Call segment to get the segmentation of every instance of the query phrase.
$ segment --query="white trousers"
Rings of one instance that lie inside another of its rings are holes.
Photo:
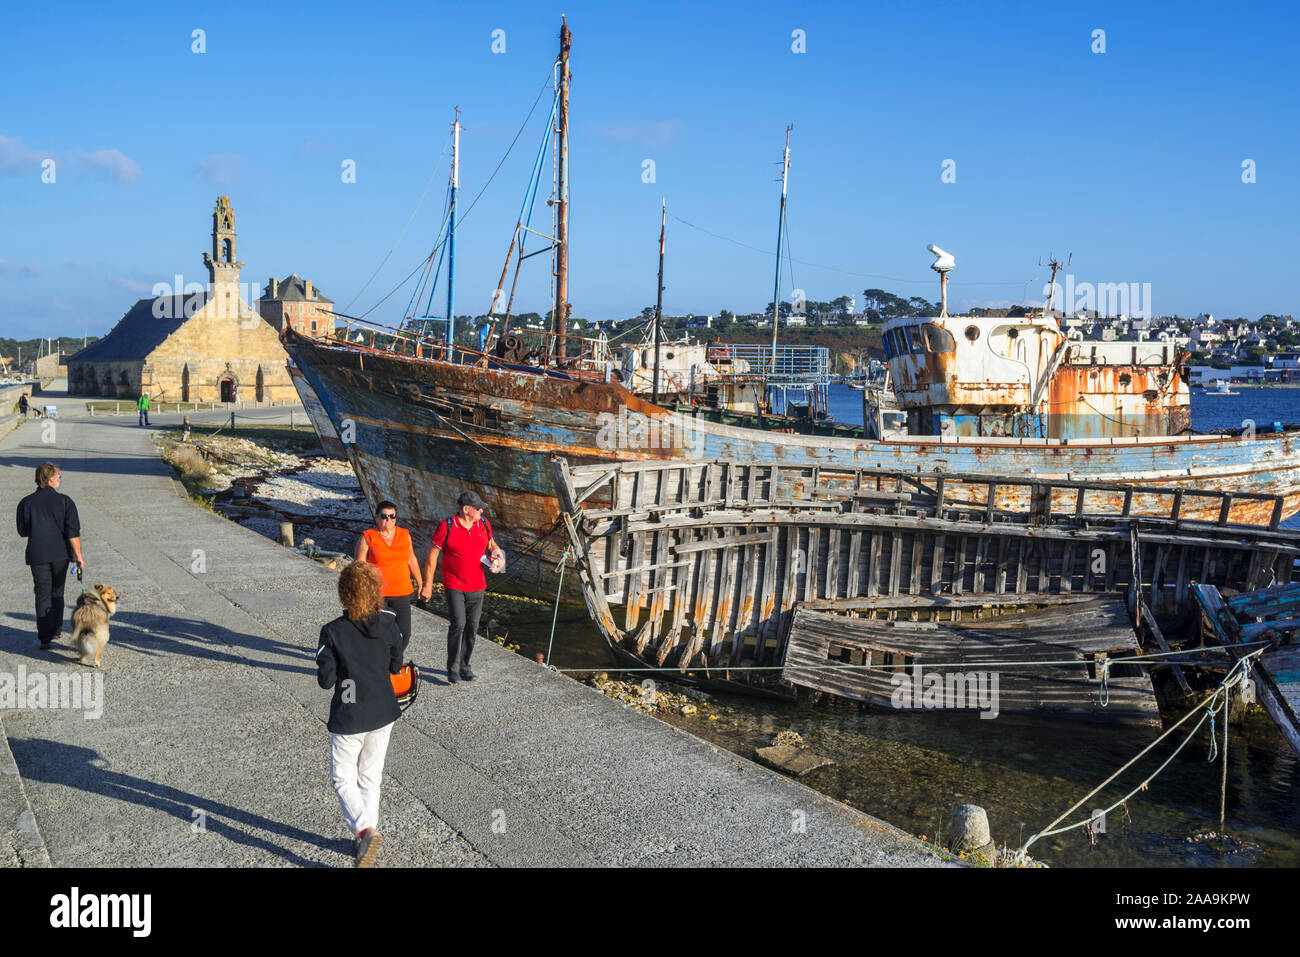
[[[381,782],[385,757],[394,722],[373,731],[356,734],[331,734],[331,778],[346,822],[354,835],[378,826]]]

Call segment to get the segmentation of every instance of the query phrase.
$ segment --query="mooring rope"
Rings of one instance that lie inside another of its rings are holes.
[[[1212,721],[1219,706],[1219,697],[1223,698],[1224,723],[1226,740],[1228,709],[1232,688],[1242,683],[1252,660],[1263,652],[1262,648],[1245,655],[1237,661],[1210,697],[1204,702],[1191,710],[1100,784],[1055,819],[1043,830],[1031,836],[1016,853],[1016,863],[1023,863],[1029,847],[1041,838],[1066,832],[1073,829],[1090,826],[1096,815],[1077,823],[1056,829],[1058,824],[1113,781],[1191,717],[1201,712],[1201,717],[1186,737],[1161,765],[1134,789],[1102,811],[1103,815],[1124,804],[1139,791],[1145,790],[1196,734],[1208,718]],[[1226,794],[1226,769],[1221,794],[1221,815],[1223,798]],[[1224,754],[1226,766],[1226,748]]]
[[[546,667],[550,668],[550,659],[557,619],[564,574],[566,564],[571,552],[571,548],[566,548],[557,565],[557,570],[559,574],[559,580],[553,612],[553,619],[546,657],[544,663]]]

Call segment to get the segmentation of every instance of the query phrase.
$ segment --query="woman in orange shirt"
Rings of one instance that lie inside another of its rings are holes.
[[[397,526],[397,509],[394,503],[386,500],[379,503],[376,510],[376,528],[367,529],[358,539],[354,556],[357,561],[366,561],[378,569],[382,582],[382,591],[385,607],[395,614],[402,637],[403,654],[411,636],[411,600],[422,588],[421,568],[413,550],[409,530]]]

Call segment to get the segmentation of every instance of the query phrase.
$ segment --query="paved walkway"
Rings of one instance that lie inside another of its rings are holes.
[[[121,598],[103,661],[103,716],[87,720],[82,711],[27,708],[0,712],[0,864],[73,866],[230,865],[350,866],[350,841],[328,779],[328,695],[315,684],[314,654],[319,627],[338,613],[334,573],[184,499],[135,418],[86,417],[83,403],[55,398],[62,413],[47,444],[47,423],[29,422],[0,442],[0,490],[9,509],[32,488],[35,465],[50,458],[64,470],[62,487],[79,505],[90,581],[111,583]],[[939,863],[907,834],[621,704],[484,640],[475,653],[476,683],[447,686],[438,665],[444,658],[443,620],[417,612],[411,652],[426,671],[420,697],[394,730],[384,778],[381,866],[582,865],[916,865]],[[0,582],[0,674],[89,674],[64,642],[42,653],[35,642],[30,575],[23,563],[23,542],[10,530],[0,548],[8,573]],[[180,416],[158,414],[153,423],[169,427]]]

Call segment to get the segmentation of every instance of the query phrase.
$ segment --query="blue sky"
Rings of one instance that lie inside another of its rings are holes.
[[[669,219],[666,312],[756,311],[770,300],[783,132],[793,122],[788,237],[796,263],[782,286],[821,300],[874,287],[937,299],[927,243],[955,254],[950,297],[960,307],[1041,297],[1040,257],[1073,253],[1076,282],[1150,282],[1156,313],[1247,315],[1300,312],[1293,269],[1300,198],[1294,42],[1300,17],[1292,5],[1177,5],[642,3],[491,4],[397,3],[234,4],[4,5],[0,25],[0,335],[101,334],[157,282],[201,281],[215,196],[232,197],[246,282],[298,272],[355,315],[372,307],[426,256],[441,223],[447,168],[441,157],[455,105],[462,110],[462,210],[489,179],[551,70],[562,11],[573,28],[571,294],[575,315],[598,319],[632,316],[654,300],[660,196],[673,216],[766,252],[758,253]],[[545,120],[549,94],[457,236],[457,313],[481,313],[489,306]],[[550,302],[544,255],[522,277],[520,307],[544,311]],[[396,323],[410,295],[408,285],[370,315]],[[399,237],[432,174],[433,183],[392,256],[364,293],[362,287]],[[42,161],[55,159],[56,182],[42,183]],[[492,31],[505,30],[506,53],[492,53]],[[1257,182],[1242,183],[1243,160],[1255,160]],[[356,183],[340,181],[345,159],[356,161]],[[193,30],[205,30],[206,53],[192,53]],[[1092,53],[1095,29],[1105,30],[1105,53]],[[947,159],[955,161],[956,183],[940,181]],[[804,31],[806,53],[792,52],[794,30]],[[655,183],[643,183],[644,160],[655,161]]]

